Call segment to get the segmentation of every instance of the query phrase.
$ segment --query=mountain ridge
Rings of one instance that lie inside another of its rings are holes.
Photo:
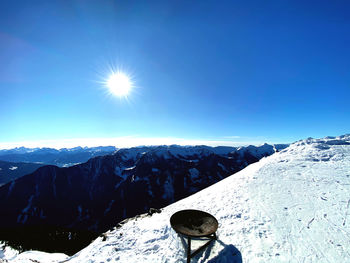
[[[23,176],[27,174],[29,174],[33,172],[40,167],[41,167],[45,164],[30,163],[18,162],[11,162],[1,161],[0,159],[0,187],[5,184]]]
[[[148,211],[151,207],[160,208],[186,197],[228,176],[265,156],[275,153],[275,146],[264,145],[260,148],[255,146],[231,150],[227,148],[222,148],[166,146],[143,147],[120,149],[111,155],[95,157],[82,164],[64,168],[60,168],[56,166],[43,166],[33,173],[18,179],[0,188],[0,205],[5,208],[0,210],[1,224],[2,228],[43,225],[98,232],[105,231],[123,219]],[[219,150],[220,154],[216,154],[215,150]]]
[[[51,148],[29,148],[21,147],[10,149],[0,150],[0,160],[10,162],[22,162],[37,163],[49,165],[55,165],[61,167],[66,167],[85,162],[89,159],[96,156],[101,156],[115,152],[117,148],[113,146],[86,147],[79,147],[81,146],[73,148],[63,148],[59,149]]]
[[[103,234],[87,247],[72,257],[67,257],[67,262],[72,263],[84,262],[86,260],[95,263],[110,259],[122,262],[185,262],[186,251],[180,238],[171,227],[169,221],[171,214],[183,209],[198,209],[209,212],[219,220],[219,227],[217,232],[218,240],[213,242],[208,249],[196,255],[192,261],[199,262],[289,262],[299,261],[304,262],[345,262],[349,257],[348,248],[350,244],[348,237],[350,229],[348,209],[349,205],[348,186],[350,182],[350,135],[341,137],[301,140],[273,155],[266,157],[217,183],[173,204],[163,208],[161,213],[150,216],[144,215],[127,220],[122,225]],[[109,249],[109,245],[113,245],[114,251]]]

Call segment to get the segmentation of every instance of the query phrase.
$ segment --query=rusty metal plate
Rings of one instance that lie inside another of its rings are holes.
[[[218,222],[215,217],[208,213],[202,211],[196,210],[182,210],[177,212],[171,216],[170,221],[172,228],[177,232],[184,235],[191,237],[203,237],[208,236],[215,233],[218,227]]]

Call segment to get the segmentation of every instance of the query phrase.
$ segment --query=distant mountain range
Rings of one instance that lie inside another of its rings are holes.
[[[101,146],[99,147],[78,147],[69,149],[65,148],[59,149],[59,150],[51,148],[28,148],[22,147],[6,150],[0,150],[0,186],[18,178],[33,172],[40,167],[47,165],[55,165],[61,167],[67,167],[85,162],[93,157],[106,155],[114,152],[118,149],[113,146]]]
[[[77,147],[68,149],[66,148],[59,149],[59,150],[51,148],[28,148],[22,147],[6,150],[0,150],[0,160],[10,162],[18,162],[35,163],[48,164],[55,165],[61,167],[66,167],[85,162],[91,158],[98,156],[101,156],[113,153],[118,149],[113,146],[101,146],[99,147]]]
[[[248,165],[260,159],[288,146],[286,145],[271,145],[265,144],[258,147],[252,146],[236,148],[232,147],[225,147],[191,146],[185,147],[175,146],[141,147],[126,149],[121,149],[110,155],[95,157],[84,163],[66,168],[61,168],[50,165],[41,167],[34,172],[0,187],[0,225],[4,228],[30,226],[53,226],[102,232],[124,219],[148,211],[151,207],[160,208],[186,197],[205,188],[242,169]]]

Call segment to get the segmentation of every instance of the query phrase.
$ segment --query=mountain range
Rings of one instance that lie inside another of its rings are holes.
[[[265,144],[261,146],[236,147],[180,146],[168,146],[138,147],[126,149],[121,149],[110,155],[95,157],[84,163],[70,167],[44,166],[32,173],[0,187],[0,214],[2,231],[0,235],[10,229],[21,229],[21,233],[25,233],[25,227],[33,228],[56,227],[81,231],[90,231],[94,233],[100,233],[114,226],[121,220],[146,212],[151,208],[160,208],[182,199],[211,185],[242,169],[248,165],[287,147],[287,145],[271,145]]]
[[[101,146],[97,147],[86,147],[64,148],[59,149],[49,148],[30,148],[20,147],[12,149],[0,150],[0,160],[10,162],[19,162],[47,164],[55,165],[61,167],[66,167],[85,162],[91,158],[97,156],[101,156],[113,153],[117,148],[113,146]]]
[[[350,135],[343,136],[314,139],[310,138],[296,142],[284,149],[258,161],[205,189],[159,210],[154,213],[142,214],[126,219],[98,237],[86,247],[72,256],[60,253],[46,253],[39,251],[28,251],[19,254],[8,247],[0,249],[0,258],[11,263],[26,263],[37,262],[54,263],[61,262],[78,263],[89,262],[93,263],[110,262],[186,262],[186,240],[176,233],[170,223],[170,217],[179,210],[188,209],[198,209],[211,214],[218,220],[219,224],[216,234],[217,238],[192,258],[191,262],[206,262],[211,263],[236,262],[349,262],[350,205],[349,194],[350,174]],[[205,243],[207,239],[191,241],[193,249]],[[232,154],[225,154],[226,158]]]

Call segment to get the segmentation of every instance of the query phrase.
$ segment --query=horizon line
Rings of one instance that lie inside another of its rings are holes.
[[[271,140],[265,140],[262,138],[256,138],[237,140],[242,137],[234,136],[234,140],[228,140],[228,137],[224,137],[216,139],[191,139],[172,137],[149,137],[127,136],[120,136],[122,137],[98,138],[78,138],[66,139],[44,140],[31,140],[11,142],[0,142],[0,150],[12,149],[21,147],[30,148],[51,148],[55,149],[83,147],[113,146],[117,148],[128,148],[142,146],[178,145],[183,146],[193,146],[204,145],[213,147],[222,146],[227,146],[236,147],[250,145],[260,145],[265,143],[274,144],[288,144],[285,142],[271,142]]]

